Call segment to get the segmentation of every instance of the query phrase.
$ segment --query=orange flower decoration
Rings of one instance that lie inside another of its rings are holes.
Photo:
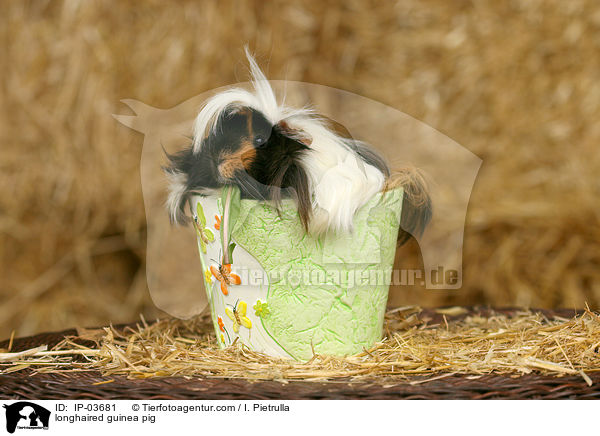
[[[219,315],[218,319],[218,323],[219,327],[222,332],[225,332],[224,325],[222,318]]]
[[[220,230],[221,220],[221,218],[217,215],[215,215],[216,224],[215,222],[214,227],[216,230]]]
[[[214,265],[210,267],[211,272],[216,279],[220,282],[221,291],[222,291],[224,295],[228,295],[228,285],[241,285],[241,278],[236,274],[231,272],[231,264],[224,264],[226,265],[221,265],[218,270]]]

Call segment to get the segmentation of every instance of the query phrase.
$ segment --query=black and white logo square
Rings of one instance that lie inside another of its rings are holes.
[[[45,408],[34,403],[25,401],[21,401],[6,405],[2,405],[5,409],[6,423],[6,429],[10,434],[14,433],[16,429],[48,429],[51,412]]]

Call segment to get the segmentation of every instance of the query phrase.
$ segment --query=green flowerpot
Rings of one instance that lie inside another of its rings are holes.
[[[301,224],[293,200],[284,200],[279,212],[271,205],[253,200],[240,200],[238,190],[226,187],[220,196],[209,197],[195,196],[191,201],[206,290],[219,343],[223,348],[237,341],[253,350],[276,356],[304,360],[310,359],[314,353],[328,355],[352,355],[372,346],[381,336],[399,228],[403,192],[400,188],[376,195],[355,214],[353,232],[348,234],[329,234],[317,237],[306,234]]]

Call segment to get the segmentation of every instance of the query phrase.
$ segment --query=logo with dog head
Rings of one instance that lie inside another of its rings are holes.
[[[14,433],[16,429],[48,429],[50,416],[51,412],[43,407],[31,402],[22,401],[8,405],[4,405],[6,417],[6,428],[9,433]]]

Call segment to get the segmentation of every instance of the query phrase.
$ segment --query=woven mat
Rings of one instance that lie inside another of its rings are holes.
[[[350,382],[339,381],[322,383],[295,381],[291,382],[265,381],[251,382],[238,379],[210,379],[176,377],[145,379],[130,379],[120,376],[106,377],[96,371],[67,371],[59,373],[35,374],[31,371],[0,375],[0,398],[5,399],[219,399],[275,400],[282,399],[585,399],[600,398],[600,374],[589,374],[594,384],[590,387],[578,376],[553,377],[530,374],[517,377],[502,375],[469,376],[444,374],[433,376],[408,378],[404,381]],[[43,334],[14,340],[12,350],[20,351],[44,344],[52,347],[66,336],[76,335],[76,331],[72,329],[61,332]],[[574,311],[544,311],[547,315],[554,314],[569,317],[574,315]],[[0,348],[6,348],[9,341],[2,341]]]

